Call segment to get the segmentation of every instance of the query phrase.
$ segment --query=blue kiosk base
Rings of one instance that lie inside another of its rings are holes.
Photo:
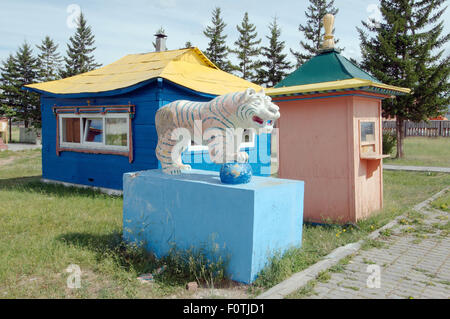
[[[274,254],[283,252],[288,248],[301,246],[302,236],[304,181],[299,181],[253,176],[251,183],[238,185],[222,184],[217,172],[198,170],[187,171],[175,176],[165,174],[159,169],[124,174],[123,236],[125,241],[143,245],[159,257],[166,256],[175,244],[176,249],[199,249],[203,247],[214,247],[214,257],[220,256],[227,261],[226,274],[233,280],[245,283],[252,283],[260,271]]]

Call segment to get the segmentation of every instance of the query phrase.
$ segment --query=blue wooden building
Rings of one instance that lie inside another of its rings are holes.
[[[28,85],[24,89],[41,94],[42,130],[42,155],[43,177],[44,181],[54,181],[80,185],[86,185],[115,190],[122,190],[123,173],[158,168],[159,164],[155,154],[157,139],[155,124],[155,114],[158,109],[168,103],[181,99],[196,101],[208,101],[219,95],[237,91],[242,91],[250,87],[259,90],[259,86],[222,71],[209,61],[197,47],[187,49],[128,55],[117,61],[99,69],[61,80]],[[249,152],[253,170],[255,175],[270,175],[270,137],[266,135],[255,136],[252,132],[247,132],[242,148]],[[188,163],[195,169],[220,170],[219,166],[211,163],[206,146],[194,145],[183,154],[184,162]]]

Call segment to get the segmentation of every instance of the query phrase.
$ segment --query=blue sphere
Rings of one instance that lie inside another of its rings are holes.
[[[252,175],[252,170],[250,164],[244,163],[233,162],[231,163],[227,163],[222,165],[220,172],[220,179],[222,183],[227,184],[245,184],[250,182]]]

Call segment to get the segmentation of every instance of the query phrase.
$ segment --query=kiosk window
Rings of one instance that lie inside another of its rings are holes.
[[[373,122],[361,122],[360,128],[361,132],[361,142],[367,142],[365,143],[375,142],[375,123]]]

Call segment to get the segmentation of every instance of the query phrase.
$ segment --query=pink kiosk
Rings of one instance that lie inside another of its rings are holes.
[[[328,14],[324,19],[325,35],[321,52],[284,79],[267,93],[280,108],[281,116],[277,124],[279,130],[278,143],[278,178],[305,180],[304,221],[320,223],[347,223],[361,220],[383,207],[383,182],[382,159],[388,155],[382,155],[382,128],[381,101],[386,98],[393,98],[397,95],[410,93],[409,89],[391,86],[382,83],[343,57],[335,48],[332,33],[334,17]]]

